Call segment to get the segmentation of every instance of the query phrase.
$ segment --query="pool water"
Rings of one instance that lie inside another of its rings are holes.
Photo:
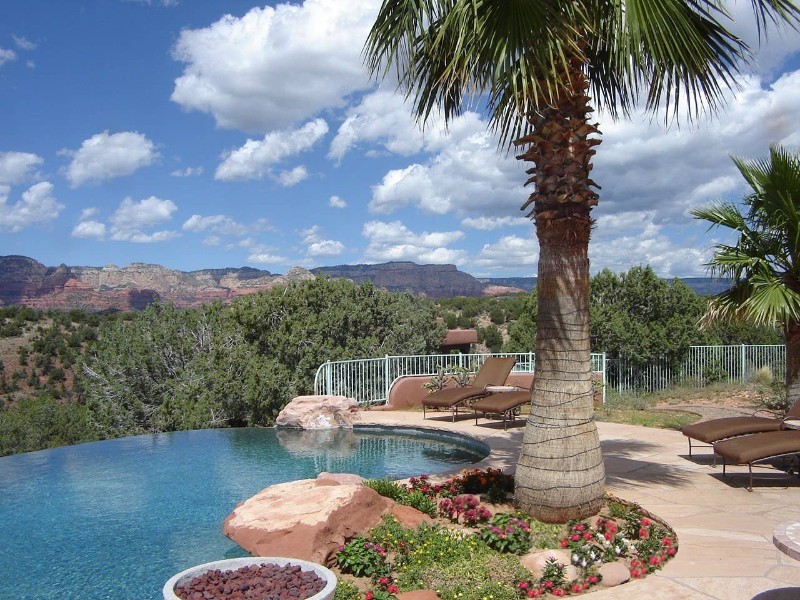
[[[159,600],[163,583],[175,573],[203,562],[248,555],[221,533],[222,522],[236,505],[271,484],[314,477],[322,471],[356,473],[368,478],[401,478],[424,473],[453,472],[486,456],[486,446],[457,437],[432,435],[411,430],[359,428],[350,430],[307,431],[264,429],[227,429],[180,432],[117,439],[0,458],[0,598],[23,600],[46,599],[90,599]]]

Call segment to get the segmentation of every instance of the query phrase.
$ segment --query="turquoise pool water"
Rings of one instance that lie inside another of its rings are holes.
[[[163,583],[173,574],[193,565],[247,554],[220,533],[223,520],[237,504],[271,484],[314,477],[321,471],[357,473],[367,478],[398,477],[454,471],[482,459],[489,449],[464,438],[435,436],[412,430],[358,428],[354,430],[304,431],[264,429],[230,429],[191,431],[124,438],[0,458],[0,597],[18,600],[51,599],[159,600]]]

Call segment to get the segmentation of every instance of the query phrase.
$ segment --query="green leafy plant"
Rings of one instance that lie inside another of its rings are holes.
[[[387,479],[371,479],[363,482],[363,485],[372,489],[382,496],[389,498],[397,502],[400,502],[408,495],[405,489],[398,483]]]
[[[386,549],[364,537],[358,536],[340,548],[336,556],[337,563],[342,572],[351,574],[357,577],[377,577],[389,574]]]
[[[361,600],[361,593],[357,586],[351,582],[339,578],[334,594],[334,600]]]
[[[532,542],[530,525],[524,520],[507,513],[497,514],[490,520],[488,524],[481,528],[479,536],[488,547],[500,552],[518,554],[523,554],[531,548]]]

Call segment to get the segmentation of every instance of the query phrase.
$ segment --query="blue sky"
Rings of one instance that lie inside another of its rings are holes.
[[[376,86],[363,69],[360,51],[379,4],[374,0],[307,0],[303,3],[266,5],[238,1],[184,0],[9,0],[0,11],[0,255],[22,254],[50,266],[155,263],[179,270],[250,266],[284,274],[289,268],[409,260],[419,263],[448,263],[477,276],[535,276],[538,251],[532,225],[518,209],[527,197],[523,165],[499,150],[481,114],[465,113],[445,132],[436,117],[421,134],[391,82]],[[665,129],[660,118],[641,115],[617,123],[599,114],[602,137],[592,177],[602,186],[590,254],[593,272],[650,263],[661,276],[701,276],[715,235],[688,215],[689,208],[721,198],[739,198],[745,190],[728,156],[761,157],[773,142],[800,149],[800,34],[774,31],[719,118]],[[749,42],[758,40],[748,2],[733,3],[734,30]]]

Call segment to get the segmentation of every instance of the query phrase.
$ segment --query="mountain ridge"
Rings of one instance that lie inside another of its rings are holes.
[[[407,292],[433,298],[461,296],[498,296],[530,291],[536,284],[536,277],[477,278],[460,270],[454,265],[420,265],[407,261],[322,267],[309,270],[299,267],[292,268],[285,274],[277,274],[251,267],[203,269],[186,272],[167,268],[160,265],[135,262],[123,267],[108,265],[102,267],[61,265],[48,267],[31,258],[18,255],[0,256],[0,306],[17,304],[39,309],[80,309],[90,311],[117,310],[121,311],[140,310],[155,301],[170,302],[180,307],[195,307],[213,301],[229,302],[240,296],[320,275],[348,278],[358,283],[369,281],[375,286],[395,292]],[[684,282],[697,292],[707,295],[727,288],[727,283],[704,278],[685,278]]]

